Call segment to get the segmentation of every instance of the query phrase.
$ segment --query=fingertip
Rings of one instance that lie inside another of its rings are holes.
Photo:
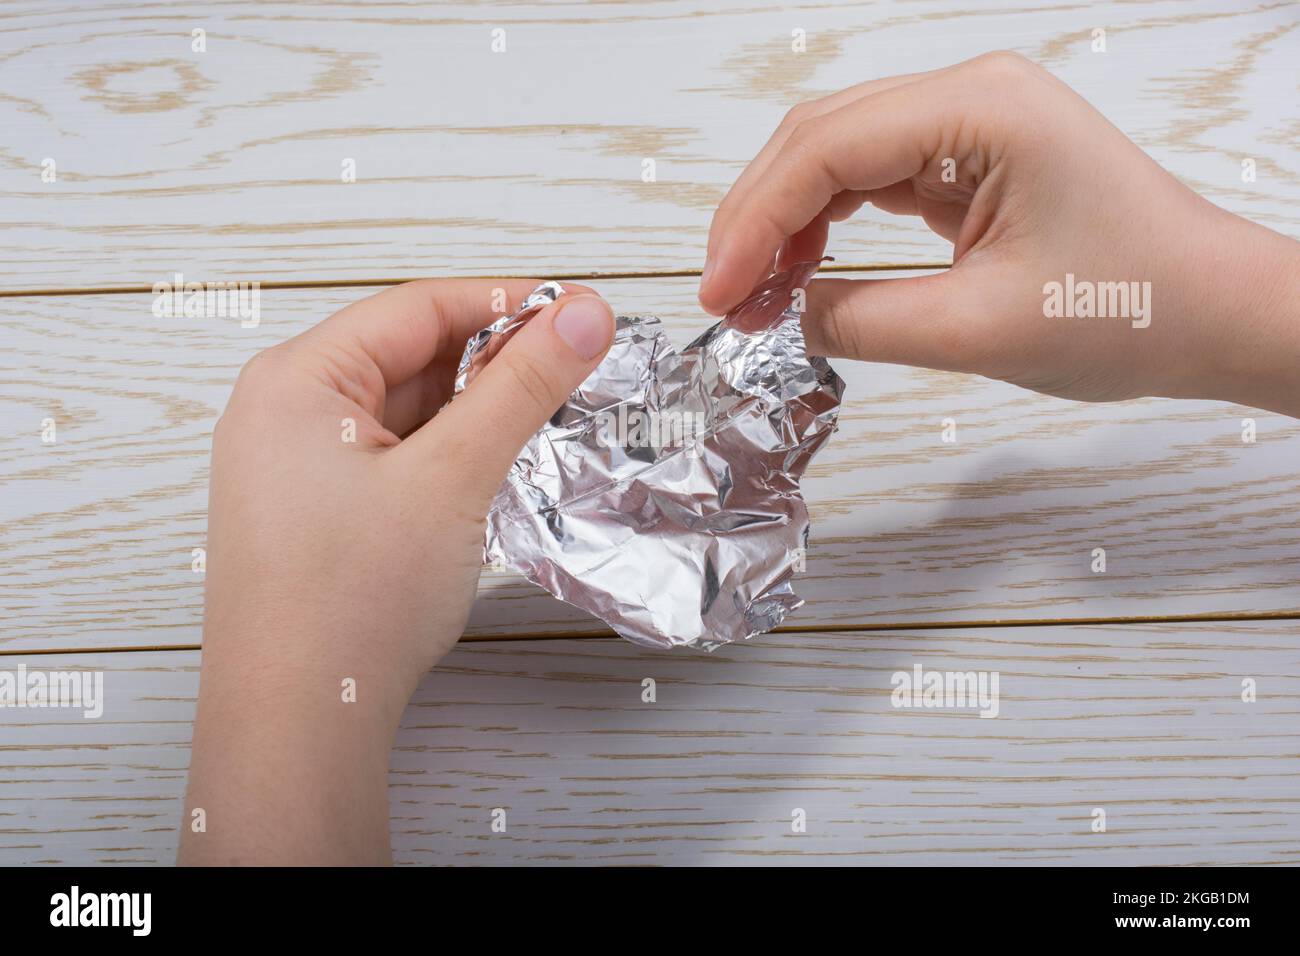
[[[614,332],[614,322],[613,311],[603,298],[592,292],[573,295],[567,295],[559,301],[551,319],[552,328],[559,337],[583,363],[589,363],[606,352],[612,343]]]
[[[730,274],[733,270],[715,254],[707,260],[702,274],[698,298],[701,306],[707,313],[717,316],[725,315],[743,296],[744,292],[736,294],[734,277]]]
[[[728,307],[720,304],[702,288],[698,296],[699,303],[704,311],[709,314],[715,316],[722,316],[728,311]]]

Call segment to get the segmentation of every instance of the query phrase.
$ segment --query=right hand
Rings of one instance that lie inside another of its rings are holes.
[[[824,279],[810,284],[804,323],[810,350],[819,354],[972,372],[1074,400],[1108,401],[1147,395],[1223,398],[1300,415],[1300,244],[1227,213],[1182,185],[1062,82],[1018,55],[997,52],[939,71],[872,81],[794,108],[731,189],[714,216],[699,299],[708,311],[719,315],[735,305],[770,270],[824,255],[830,222],[846,219],[867,202],[895,214],[920,215],[932,230],[954,243],[953,269],[933,276],[878,280]],[[1045,284],[1066,282],[1067,272],[1079,283],[1150,283],[1150,326],[1133,327],[1142,317],[1045,317]]]

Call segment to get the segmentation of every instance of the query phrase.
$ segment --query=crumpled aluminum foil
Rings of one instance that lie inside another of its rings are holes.
[[[628,641],[656,647],[693,646],[709,650],[771,630],[802,603],[790,582],[805,553],[810,523],[798,480],[835,427],[844,383],[824,359],[808,357],[793,298],[820,265],[812,261],[770,278],[732,312],[679,353],[669,343],[658,317],[618,315],[613,343],[605,359],[523,449],[488,512],[485,562],[513,569],[561,599],[596,615]],[[454,386],[459,393],[526,320],[565,291],[557,282],[540,285],[514,315],[503,317],[468,342]]]

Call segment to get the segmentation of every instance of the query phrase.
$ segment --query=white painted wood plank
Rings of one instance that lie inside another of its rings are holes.
[[[206,280],[234,277],[283,280],[534,272],[639,272],[700,267],[710,211],[791,105],[868,79],[945,66],[996,48],[1014,48],[1055,71],[1170,170],[1217,203],[1286,233],[1300,236],[1300,155],[1297,151],[1300,15],[1294,5],[1208,0],[1148,0],[1068,5],[1022,0],[987,5],[927,0],[802,6],[776,2],[546,3],[210,3],[194,9],[147,1],[9,4],[0,14],[0,288],[81,288],[152,283],[177,270]],[[836,247],[846,262],[946,263],[951,250],[918,222],[867,211],[836,231]],[[1108,30],[1106,53],[1090,51],[1094,27]],[[207,52],[191,51],[193,28],[207,30]],[[794,29],[807,30],[807,53],[791,51]],[[492,29],[505,29],[506,52],[492,53]],[[1241,181],[1244,158],[1256,160],[1258,180]],[[43,160],[56,161],[57,182],[41,182]],[[340,181],[346,158],[356,160],[357,182]],[[657,182],[641,181],[644,159],[655,159]]]
[[[461,646],[423,683],[403,720],[390,772],[393,840],[399,863],[490,863],[739,864],[772,863],[1184,865],[1300,863],[1300,623],[1005,628],[882,634],[772,635],[713,654],[648,652],[617,641],[537,641]],[[2,658],[0,668],[103,668],[108,705],[97,722],[63,711],[0,711],[0,863],[169,863],[174,857],[197,680],[197,651]],[[998,671],[1001,711],[995,720],[953,710],[904,710],[891,707],[891,675],[919,664],[929,671]],[[490,832],[492,809],[506,809],[507,833]],[[1242,702],[1241,681],[1256,678],[1258,701]],[[795,807],[807,812],[807,833],[790,830]],[[642,703],[642,680],[656,680],[656,703]],[[1091,831],[1095,808],[1106,810],[1106,833]]]
[[[848,385],[840,427],[804,481],[814,523],[807,568],[796,584],[809,603],[787,622],[795,628],[892,622],[1027,620],[1300,610],[1300,422],[1218,403],[1151,400],[1091,406],[1043,397],[975,377],[838,361]],[[208,441],[239,368],[254,352],[300,331],[370,290],[264,291],[260,327],[242,330],[234,319],[155,319],[148,294],[0,300],[0,648],[11,649],[192,645],[200,641],[202,581],[190,571],[192,548],[204,546]],[[511,575],[486,572],[470,633],[504,635],[600,630],[599,623]],[[611,280],[597,284],[620,312],[662,314],[676,343],[685,344],[709,321],[694,302],[693,280]],[[58,444],[42,445],[39,427],[46,416],[57,419]],[[941,422],[951,416],[959,423],[957,444],[941,442]],[[1242,416],[1256,418],[1258,442],[1241,443]],[[1093,574],[1091,552],[1107,550],[1107,574]]]

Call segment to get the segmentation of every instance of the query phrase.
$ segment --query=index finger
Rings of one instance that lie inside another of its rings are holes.
[[[943,92],[935,88],[938,79],[922,79],[872,93],[831,111],[797,124],[762,171],[744,191],[728,193],[715,218],[709,274],[700,289],[700,301],[708,311],[721,314],[740,302],[769,271],[782,243],[812,222],[838,192],[881,188],[908,178],[921,171],[942,142],[945,111],[950,108]]]
[[[824,97],[799,104],[790,110],[768,140],[743,171],[728,191],[728,196],[741,197],[768,167],[793,130],[805,121],[828,113],[866,96],[946,72],[952,68],[891,76],[863,82]],[[725,211],[735,207],[736,203],[729,204],[724,200],[715,214],[710,232],[710,252],[713,247],[717,226],[725,215]]]

